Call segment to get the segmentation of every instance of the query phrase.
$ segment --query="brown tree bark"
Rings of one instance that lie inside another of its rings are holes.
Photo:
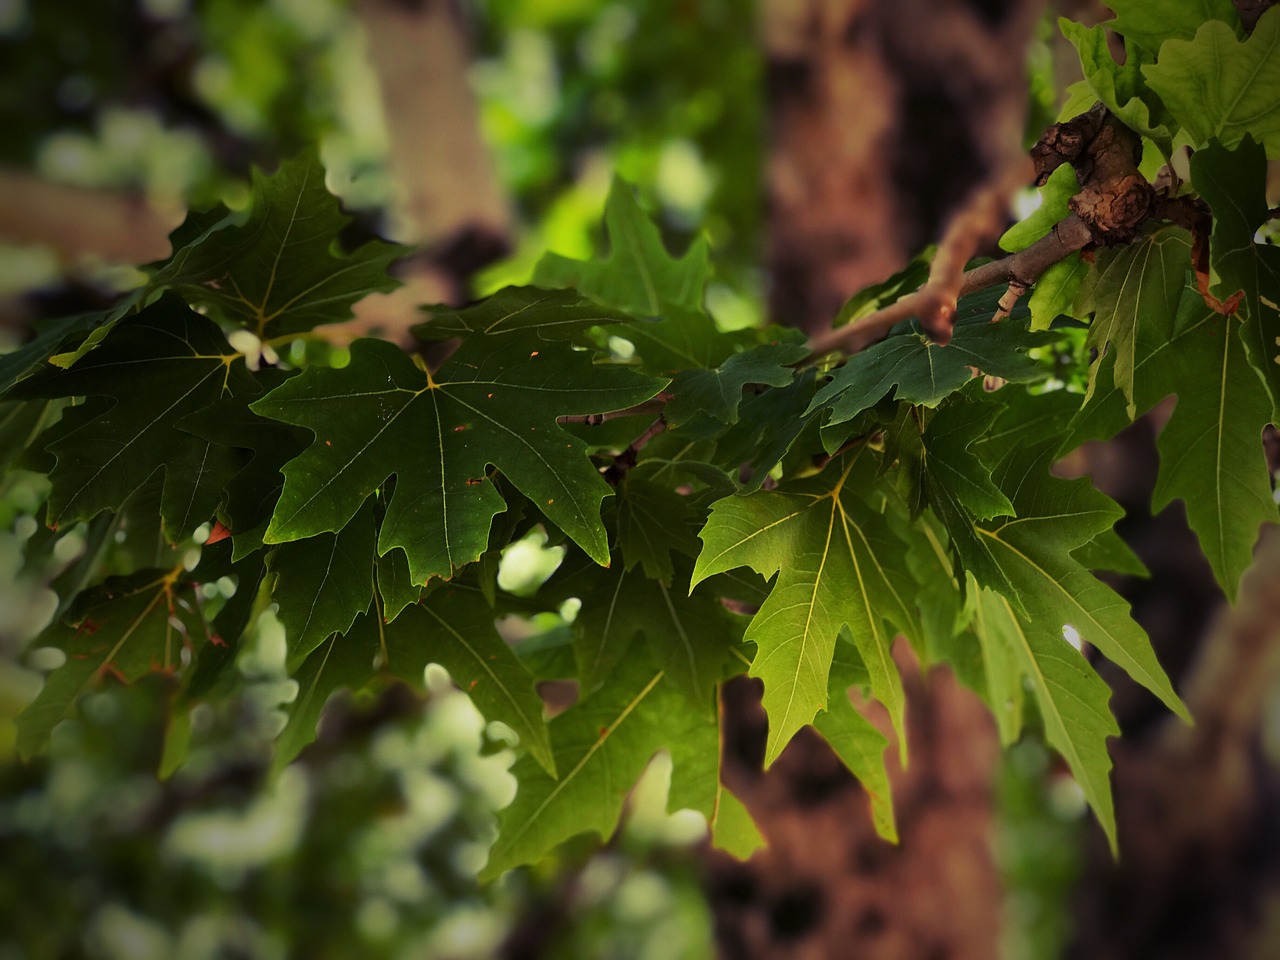
[[[902,0],[765,0],[763,18],[772,124],[768,176],[772,318],[816,330],[830,323],[847,297],[898,270],[922,247],[947,236],[960,264],[1002,227],[1009,193],[1032,177],[1022,143],[1027,87],[1021,60],[1041,3]],[[727,687],[726,783],[744,800],[770,843],[745,865],[713,853],[709,880],[723,957],[991,958],[997,955],[1002,897],[992,849],[992,778],[999,748],[994,724],[985,706],[945,669],[924,674],[910,655],[900,658],[908,690],[909,767],[891,772],[901,841],[897,846],[877,838],[863,791],[817,735],[804,731],[766,774],[760,771],[765,719],[753,684],[743,680]]]
[[[829,323],[848,296],[900,269],[911,256],[976,210],[988,220],[990,211],[974,207],[991,190],[997,195],[981,205],[1003,218],[1001,199],[1019,185],[1010,172],[1023,169],[1022,137],[1027,91],[1022,55],[1042,5],[1038,0],[766,0],[763,6],[763,40],[768,58],[768,93],[772,122],[768,178],[772,316],[814,331]]]

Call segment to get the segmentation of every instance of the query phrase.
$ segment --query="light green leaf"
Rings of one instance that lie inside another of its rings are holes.
[[[1149,577],[1150,573],[1141,560],[1113,528],[1101,532],[1088,542],[1072,551],[1072,556],[1084,567],[1094,572],[1103,571],[1123,574],[1139,577]]]
[[[675,574],[670,584],[625,570],[620,562],[603,569],[585,562],[565,565],[547,586],[551,598],[573,595],[583,602],[572,628],[575,657],[582,689],[589,693],[603,685],[630,653],[635,636],[643,633],[649,652],[648,660],[664,671],[668,683],[685,695],[696,710],[709,713],[714,706],[713,691],[734,662],[732,652],[741,643],[744,620],[726,610],[716,597],[709,594],[689,595],[690,562],[683,557],[676,563]]]
[[[1034,331],[1047,330],[1059,315],[1075,315],[1072,306],[1076,299],[1082,281],[1089,269],[1077,252],[1048,268],[1036,282],[1028,302],[1031,318],[1030,330]]]
[[[1070,553],[1116,522],[1123,511],[1084,479],[1065,481],[1050,476],[1052,446],[1044,443],[1038,448],[1013,449],[993,474],[993,480],[1010,495],[1017,517],[979,523],[974,529],[1002,576],[992,587],[1025,608],[1027,629],[1058,638],[1064,625],[1071,625],[1085,642],[1090,643],[1184,719],[1190,718],[1156,658],[1146,634],[1128,615],[1127,604],[1107,586],[1093,577]]]
[[[1238,16],[1231,0],[1172,0],[1168,2],[1154,2],[1150,0],[1104,0],[1117,16],[1104,24],[1107,28],[1144,47],[1153,53],[1159,52],[1164,41],[1171,39],[1192,40],[1201,26],[1208,20],[1221,20],[1235,29],[1238,25]]]
[[[1094,265],[1082,282],[1076,305],[1081,314],[1094,313],[1086,344],[1100,356],[1108,347],[1116,353],[1112,376],[1125,397],[1130,418],[1136,416],[1134,381],[1137,343],[1144,325],[1151,324],[1163,327],[1175,315],[1190,264],[1191,243],[1187,231],[1177,227],[1165,227],[1134,243],[1100,251]],[[1099,367],[1095,367],[1086,399],[1086,404],[1097,389]]]
[[[1164,106],[1148,84],[1149,75],[1146,71],[1154,59],[1151,53],[1134,43],[1125,42],[1126,58],[1123,65],[1117,63],[1109,50],[1106,35],[1107,23],[1090,27],[1063,18],[1058,21],[1063,35],[1076,47],[1087,83],[1100,101],[1127,126],[1156,142],[1166,156],[1170,153],[1173,131],[1166,121]]]
[[[1273,8],[1261,15],[1250,37],[1241,43],[1233,26],[1215,19],[1202,24],[1191,41],[1170,39],[1161,46],[1158,63],[1142,65],[1142,73],[1178,123],[1194,138],[1196,147],[1204,147],[1214,138],[1228,148],[1236,147],[1247,134],[1265,143],[1273,156],[1280,150],[1280,19],[1280,12]]]
[[[765,764],[772,764],[796,731],[827,706],[828,677],[837,635],[846,625],[871,677],[871,692],[887,707],[905,752],[903,729],[904,702],[901,681],[890,653],[896,629],[913,629],[911,578],[903,565],[903,547],[890,532],[884,518],[860,500],[860,491],[870,484],[875,468],[860,448],[831,463],[822,475],[781,486],[778,490],[719,500],[701,535],[704,545],[693,575],[693,586],[712,575],[745,565],[777,581],[744,635],[760,647],[749,672],[765,681],[764,705],[770,719]]]
[[[977,585],[970,575],[968,587],[971,594],[973,611],[971,640],[976,637],[981,654],[983,675],[986,690],[982,691],[996,721],[1001,743],[1005,747],[1012,746],[1020,737],[1023,729],[1024,707],[1023,665],[1026,659],[1027,637],[1011,604],[1002,595]]]
[[[885,766],[886,737],[853,707],[848,691],[867,673],[865,667],[858,661],[856,652],[838,643],[830,674],[827,709],[816,715],[813,724],[860,783],[869,797],[873,823],[878,834],[886,840],[896,843],[898,839],[889,780]]]
[[[364,339],[352,344],[350,365],[341,369],[312,369],[290,380],[253,406],[256,413],[312,429],[317,438],[308,450],[285,467],[285,486],[265,538],[276,543],[341,529],[361,505],[390,475],[398,478],[379,535],[379,554],[400,546],[407,553],[412,579],[421,584],[432,576],[446,577],[487,550],[491,519],[506,508],[487,471],[492,463],[597,562],[607,563],[608,551],[598,505],[611,490],[584,454],[587,445],[556,425],[557,416],[614,411],[651,397],[664,384],[622,368],[596,365],[565,342],[540,342],[541,349],[529,351],[527,341],[517,339],[489,350],[470,352],[465,345],[432,378],[394,344]]]
[[[626,795],[657,750],[696,742],[716,756],[716,723],[689,708],[686,700],[664,681],[662,673],[647,666],[642,658],[633,658],[612,683],[550,721],[554,758],[561,777],[557,781],[537,769],[530,758],[521,758],[512,769],[520,785],[514,802],[499,814],[500,833],[481,876],[489,879],[521,864],[534,862],[571,836],[589,832],[607,838],[617,827]],[[679,798],[676,779],[680,764],[674,757],[672,800]],[[702,791],[715,795],[714,780]]]
[[[1164,317],[1146,326],[1138,341],[1134,380],[1136,411],[1143,412],[1171,393],[1180,398],[1158,440],[1162,459],[1152,506],[1157,510],[1179,497],[1186,504],[1189,524],[1196,533],[1218,581],[1229,597],[1234,598],[1242,573],[1250,564],[1260,525],[1277,519],[1269,475],[1260,437],[1272,411],[1263,383],[1253,375],[1240,340],[1241,322],[1210,311],[1195,288],[1185,286],[1177,317]],[[1075,417],[1062,450],[1070,449],[1087,440],[1109,438],[1131,422],[1118,387],[1099,390]]]
[[[1052,172],[1044,185],[1037,189],[1041,203],[1029,216],[1010,227],[1000,238],[999,247],[1008,252],[1018,252],[1030,246],[1043,237],[1060,221],[1070,213],[1068,202],[1080,189],[1075,170],[1069,163],[1063,163]]]
[[[630,186],[615,177],[606,203],[604,221],[609,240],[609,254],[587,261],[576,261],[551,253],[544,256],[535,269],[533,285],[544,287],[573,287],[596,300],[638,316],[659,316],[671,305],[696,312],[702,306],[706,284],[712,275],[706,242],[699,237],[682,258],[673,258],[666,249],[657,228],[645,215],[636,201]]]
[[[1021,621],[1003,597],[983,588],[979,601],[981,615],[974,621],[985,650],[993,650],[993,661],[1012,655],[1022,674],[1029,678],[1044,724],[1047,742],[1062,755],[1108,837],[1114,854],[1116,850],[1116,827],[1109,782],[1110,762],[1105,739],[1119,734],[1119,727],[1109,710],[1110,691],[1080,653],[1062,638],[1060,625],[1055,636],[1053,622]],[[1014,682],[1002,665],[999,686],[1005,689]],[[1001,723],[1002,736],[1017,729],[1012,719]]]
[[[731,791],[719,784],[714,812],[709,822],[712,842],[715,847],[728,853],[739,860],[748,860],[753,853],[766,845],[765,839],[743,803]]]

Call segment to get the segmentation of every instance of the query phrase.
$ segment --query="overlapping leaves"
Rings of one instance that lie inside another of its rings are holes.
[[[903,745],[904,702],[901,681],[890,653],[896,631],[914,632],[912,581],[903,564],[903,545],[892,535],[884,518],[860,498],[874,473],[872,458],[860,447],[812,479],[782,485],[778,490],[718,500],[701,535],[704,545],[693,574],[693,587],[710,576],[744,565],[777,581],[744,634],[759,647],[749,672],[765,681],[764,705],[770,721],[765,760],[771,764],[798,730],[827,706],[829,672],[838,633],[847,627],[868,670],[872,693],[886,706]]]
[[[828,427],[848,421],[887,395],[904,402],[932,407],[976,376],[975,370],[1013,382],[1025,382],[1043,378],[1044,369],[1025,354],[1028,349],[1050,342],[1051,336],[1027,332],[1027,308],[1019,306],[1004,322],[989,323],[996,310],[999,291],[990,291],[963,298],[958,305],[953,338],[945,348],[928,338],[913,320],[908,327],[850,358],[833,372],[829,382],[821,387],[809,406],[809,412],[826,410]]]
[[[387,274],[387,267],[406,251],[399,246],[372,239],[351,253],[336,253],[337,237],[349,221],[324,185],[324,169],[314,149],[293,160],[285,161],[274,175],[253,174],[251,211],[244,223],[224,209],[196,215],[175,233],[175,251],[169,259],[152,267],[151,289],[175,289],[192,303],[206,306],[223,320],[242,326],[264,339],[302,332],[324,324],[350,319],[353,304],[367,294],[392,290],[399,284]]]
[[[174,543],[211,518],[229,481],[244,464],[232,449],[181,428],[184,419],[221,400],[235,400],[242,404],[262,391],[244,366],[242,355],[231,349],[215,324],[192,311],[177,297],[167,297],[120,323],[98,349],[68,371],[52,370],[23,382],[11,397],[90,397],[87,403],[70,409],[40,441],[58,460],[50,474],[49,522],[63,524],[122,508],[158,470],[164,472],[160,510],[166,537]]]
[[[364,339],[353,344],[350,365],[340,369],[312,369],[282,385],[252,407],[257,413],[311,429],[317,438],[307,450],[284,468],[285,486],[264,539],[278,543],[342,529],[361,506],[389,477],[397,478],[379,537],[378,553],[403,548],[415,583],[434,576],[447,577],[485,551],[492,518],[506,508],[488,470],[497,468],[597,562],[607,563],[608,551],[599,521],[599,504],[610,490],[585,455],[586,444],[556,425],[557,416],[601,413],[626,407],[652,397],[664,383],[617,366],[599,365],[567,343],[514,336],[470,349],[465,345],[432,376],[395,345]]]

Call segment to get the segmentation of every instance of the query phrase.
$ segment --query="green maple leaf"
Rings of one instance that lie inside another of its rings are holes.
[[[1166,119],[1166,111],[1160,98],[1155,95],[1148,71],[1154,58],[1152,53],[1125,38],[1125,64],[1117,64],[1109,49],[1105,32],[1111,24],[1100,24],[1090,28],[1061,17],[1059,24],[1061,32],[1076,48],[1087,83],[1098,99],[1127,126],[1157,142],[1167,157],[1171,149],[1172,131]]]
[[[300,754],[305,747],[315,739],[317,728],[329,699],[339,691],[358,691],[370,684],[378,674],[374,664],[381,651],[381,635],[376,626],[376,614],[362,613],[345,634],[331,634],[290,673],[299,690],[288,708],[288,719],[275,744],[274,770],[281,770]],[[414,686],[420,686],[423,663],[418,674],[409,681]]]
[[[668,376],[694,368],[715,368],[742,349],[780,338],[795,337],[794,332],[748,330],[729,333],[720,331],[702,308],[706,286],[712,275],[706,242],[699,237],[682,258],[673,257],[666,249],[657,226],[644,214],[628,185],[615,178],[606,203],[604,222],[609,241],[609,251],[588,261],[571,260],[552,253],[545,255],[535,269],[533,284],[544,287],[572,287],[596,301],[648,320],[628,319],[604,330],[608,335],[624,338],[633,345],[645,371]],[[693,377],[702,391],[715,391],[715,379],[708,377]],[[741,360],[720,376],[733,377],[740,368]],[[769,375],[776,379],[780,374],[774,369]]]
[[[1072,551],[1072,556],[1089,570],[1113,572],[1143,578],[1149,577],[1150,573],[1141,560],[1116,532],[1112,529],[1100,533],[1087,543]]]
[[[1280,323],[1280,248],[1253,242],[1256,231],[1270,216],[1265,194],[1267,159],[1264,149],[1247,135],[1233,152],[1216,142],[1194,153],[1191,164],[1193,183],[1213,211],[1213,226],[1210,243],[1211,292],[1224,302],[1238,292],[1243,292],[1247,313],[1242,335],[1254,367],[1267,386],[1271,398],[1274,419],[1280,421]]]
[[[391,624],[384,624],[376,606],[358,617],[345,635],[334,634],[314,649],[293,674],[300,687],[285,730],[277,746],[276,766],[283,766],[314,738],[316,726],[328,697],[340,689],[360,690],[378,677],[401,679],[417,689],[422,687],[424,670],[428,663],[441,664],[486,719],[504,722],[518,735],[531,761],[553,778],[556,770],[540,700],[533,686],[533,678],[496,631],[492,611],[479,595],[445,586],[431,593],[420,603],[408,606]]]
[[[782,461],[805,430],[815,424],[821,414],[817,411],[810,412],[816,385],[816,375],[811,369],[803,372],[788,385],[775,388],[744,398],[740,407],[738,421],[716,439],[714,462],[728,472],[731,478],[746,490],[758,489],[775,465]],[[746,479],[740,480],[742,466],[748,467]]]
[[[283,486],[282,467],[306,449],[311,439],[308,431],[253,414],[243,398],[217,401],[180,420],[178,426],[182,430],[218,444],[248,452],[249,459],[226,485],[223,498],[218,510],[218,518],[232,534],[235,560],[258,550]],[[280,371],[264,370],[254,376],[259,387],[272,388],[288,378]]]
[[[906,329],[856,354],[835,371],[813,399],[807,412],[830,410],[825,426],[832,426],[852,419],[887,395],[909,403],[933,406],[975,377],[974,369],[1013,382],[1027,382],[1044,378],[1044,367],[1024,354],[1027,349],[1052,341],[1052,336],[1026,331],[1027,308],[1016,306],[1011,316],[999,323],[990,323],[1000,292],[990,291],[963,298],[958,305],[953,338],[947,346],[940,346],[924,334],[915,320]]]
[[[168,569],[144,569],[126,576],[112,577],[77,596],[62,622],[55,623],[40,637],[39,645],[56,648],[66,655],[65,663],[50,673],[37,697],[16,720],[18,753],[29,758],[42,749],[55,725],[71,712],[79,696],[109,676],[128,684],[151,672],[173,673],[181,669],[183,649],[197,652],[211,644],[220,645],[234,642],[238,637],[229,633],[225,639],[205,620],[198,586],[233,572],[229,565],[229,550],[207,549],[197,569],[189,572],[182,562]],[[243,629],[246,618],[229,617],[218,623],[227,631]]]
[[[242,355],[231,349],[216,326],[174,297],[165,297],[139,314],[121,321],[99,347],[70,370],[46,373],[26,380],[14,395],[53,397],[91,396],[93,401],[67,410],[45,446],[57,459],[50,475],[49,522],[61,524],[91,517],[103,510],[122,508],[158,470],[164,472],[160,508],[165,535],[172,543],[182,539],[212,517],[226,485],[242,466],[242,459],[229,448],[178,428],[184,418],[221,399],[253,397],[261,390],[244,367]]]
[[[29,450],[39,436],[61,412],[66,402],[56,400],[35,400],[0,403],[0,471],[4,471],[12,464],[26,458]]]
[[[377,558],[376,565],[377,590],[382,601],[384,617],[389,624],[407,607],[421,599],[423,587],[411,579],[406,552],[400,549],[393,549],[386,554]]]
[[[1075,316],[1074,305],[1082,282],[1089,268],[1077,252],[1048,268],[1037,280],[1027,304],[1031,315],[1030,330],[1037,331],[1049,329],[1054,320],[1061,315]]]
[[[242,326],[264,339],[305,332],[319,325],[344,321],[352,316],[351,306],[369,293],[390,291],[400,284],[386,273],[389,265],[407,251],[401,246],[374,240],[345,255],[335,252],[338,236],[349,221],[324,185],[324,170],[314,149],[283,163],[270,177],[255,169],[252,179],[252,210],[242,224],[224,210],[194,215],[193,221],[175,233],[175,251],[168,260],[152,266],[149,290],[172,289],[194,304],[205,305],[226,321]]]
[[[990,469],[971,448],[981,438],[987,435],[1000,407],[972,391],[967,391],[954,401],[941,407],[919,439],[917,447],[904,449],[902,455],[904,468],[917,475],[922,502],[930,504],[943,525],[960,562],[983,582],[1000,588],[1022,611],[1021,602],[1006,574],[992,556],[974,521],[1014,516],[1014,507],[1005,494],[992,482]]]
[[[412,579],[421,584],[434,575],[445,577],[486,551],[492,518],[506,508],[487,471],[494,465],[552,521],[600,564],[609,560],[598,504],[611,490],[585,456],[586,445],[556,424],[557,416],[608,412],[652,397],[664,383],[622,368],[596,365],[566,342],[532,341],[517,337],[481,352],[461,349],[432,377],[396,346],[369,339],[352,344],[350,365],[340,369],[312,369],[287,382],[253,405],[254,412],[313,430],[316,442],[284,468],[285,486],[264,539],[277,543],[340,530],[370,495],[394,475],[396,480],[379,536],[379,554],[400,546],[407,555]]]
[[[533,284],[544,287],[574,287],[589,297],[637,316],[659,316],[670,307],[682,307],[690,311],[701,310],[706,284],[712,275],[707,244],[699,237],[681,259],[668,254],[657,228],[646,216],[636,201],[631,188],[623,180],[614,178],[606,203],[604,221],[610,248],[607,255],[588,261],[577,261],[551,253],[545,255],[535,269]]]
[[[922,286],[929,277],[931,251],[915,258],[903,269],[886,280],[864,288],[846,301],[833,322],[834,328],[855,322],[892,303]]]
[[[972,607],[971,630],[964,639],[977,641],[982,663],[983,695],[996,721],[1001,744],[1008,748],[1021,738],[1024,720],[1025,694],[1023,666],[1028,655],[1027,638],[1013,607],[1004,596],[988,589],[980,587],[971,577],[967,585]],[[1042,695],[1038,689],[1034,695]],[[1107,710],[1105,700],[1102,709]]]
[[[695,512],[688,497],[659,482],[649,479],[658,475],[659,466],[645,462],[628,472],[621,487],[617,515],[618,543],[627,571],[631,570],[638,564],[642,565],[646,577],[670,584],[674,571],[673,551],[695,557],[700,545],[694,532]]]
[[[35,335],[30,341],[0,357],[0,396],[5,393],[18,382],[40,371],[65,347],[88,335],[93,338],[93,345],[100,341],[124,312],[120,308],[110,311],[94,312],[53,319],[32,320],[31,327]]]
[[[988,667],[992,698],[998,703],[1020,700],[1023,676],[1028,679],[1040,712],[1049,744],[1062,755],[1101,824],[1115,854],[1116,848],[1116,826],[1108,777],[1111,765],[1106,745],[1106,738],[1119,735],[1120,729],[1109,709],[1110,690],[1090,667],[1087,660],[1062,637],[1060,626],[1056,635],[1052,627],[1037,620],[1025,621],[1017,615],[1005,597],[986,589],[980,589],[974,625]],[[1016,737],[1020,724],[996,711],[1003,738]]]
[[[657,750],[667,747],[673,752],[671,805],[699,810],[711,820],[720,791],[717,782],[718,735],[717,722],[690,708],[687,701],[642,657],[632,658],[610,684],[550,721],[551,739],[559,780],[539,771],[530,759],[519,759],[512,770],[519,784],[515,801],[499,814],[500,830],[481,878],[494,877],[513,867],[534,862],[572,836],[589,832],[607,838],[618,824],[626,796]]]
[[[1052,172],[1045,184],[1037,189],[1040,203],[1031,214],[1006,230],[999,240],[1000,248],[1011,253],[1025,249],[1049,233],[1052,228],[1070,213],[1068,202],[1080,189],[1075,170],[1069,163],[1063,163]]]
[[[310,538],[281,544],[270,552],[269,569],[276,579],[273,596],[278,607],[277,617],[284,628],[292,661],[299,662],[331,635],[345,633],[357,617],[368,609],[374,588],[374,556],[376,536],[372,505],[367,503],[340,532],[320,534]]]
[[[1101,354],[1108,348],[1116,354],[1111,376],[1126,398],[1130,417],[1135,416],[1134,375],[1137,342],[1144,324],[1163,325],[1175,315],[1190,264],[1190,238],[1186,231],[1177,227],[1165,227],[1134,243],[1100,251],[1094,266],[1083,280],[1076,302],[1077,310],[1083,315],[1093,313],[1086,345]],[[1098,389],[1098,367],[1094,370],[1086,400]]]
[[[862,785],[870,801],[873,823],[878,835],[896,844],[898,837],[884,755],[888,740],[881,732],[853,707],[849,694],[851,687],[865,685],[868,679],[865,666],[859,660],[856,652],[842,643],[837,646],[830,673],[827,709],[816,716],[814,726]]]
[[[532,337],[544,340],[578,339],[583,332],[595,326],[615,325],[630,320],[626,315],[604,308],[573,290],[550,290],[533,287],[507,287],[478,303],[461,310],[433,310],[430,319],[413,327],[412,332],[421,339],[431,341],[460,338],[466,341],[472,338],[482,339],[485,352],[496,344],[518,339],[523,345]]]
[[[1193,40],[1168,39],[1161,47],[1158,63],[1141,66],[1143,75],[1177,122],[1189,133],[1199,148],[1216,139],[1229,149],[1238,145],[1247,134],[1266,143],[1271,153],[1280,150],[1280,98],[1275,94],[1280,87],[1280,13],[1271,8],[1261,16],[1247,40],[1239,41],[1235,27],[1216,19],[1201,24]]]
[[[1184,719],[1189,716],[1159,664],[1144,632],[1127,614],[1127,604],[1098,579],[1094,578],[1072,553],[1115,524],[1124,511],[1084,480],[1063,481],[1049,475],[1054,443],[1012,449],[992,474],[996,485],[1008,493],[1017,516],[979,522],[975,527],[976,537],[1001,575],[994,583],[984,584],[1023,609],[1017,611],[1028,630],[1059,639],[1066,624]],[[980,584],[983,575],[973,571]]]
[[[740,860],[746,861],[756,851],[764,847],[766,842],[744,804],[728,789],[720,785],[710,825],[713,845]]]
[[[1201,26],[1208,20],[1220,20],[1234,28],[1238,23],[1237,12],[1230,0],[1175,0],[1171,2],[1153,2],[1149,0],[1104,0],[1115,13],[1115,18],[1105,23],[1106,28],[1139,44],[1153,53],[1158,53],[1164,41],[1171,39],[1192,40]]]
[[[1241,576],[1250,564],[1260,525],[1278,518],[1260,434],[1272,415],[1265,387],[1249,366],[1239,320],[1212,312],[1195,289],[1186,285],[1177,315],[1146,326],[1138,341],[1134,376],[1136,412],[1145,411],[1172,393],[1179,399],[1158,440],[1161,461],[1152,508],[1159,511],[1175,497],[1185,502],[1188,520],[1221,587],[1234,600]],[[1089,439],[1112,437],[1132,421],[1118,387],[1098,391],[1075,417],[1062,448],[1068,450]]]
[[[791,342],[761,344],[731,355],[716,367],[682,370],[676,373],[668,390],[673,396],[664,409],[664,416],[669,426],[675,428],[696,419],[707,418],[728,425],[738,422],[744,387],[757,384],[779,387],[787,386],[795,379],[796,373],[793,367],[807,356],[808,351],[799,332],[795,331],[788,338]]]
[[[770,765],[798,730],[827,705],[828,677],[837,635],[846,626],[870,674],[872,694],[887,707],[905,753],[903,730],[904,701],[901,682],[890,653],[895,630],[914,630],[911,577],[902,564],[903,545],[892,535],[884,518],[861,499],[860,490],[870,486],[875,467],[860,447],[830,464],[823,474],[764,492],[718,500],[701,535],[704,545],[692,577],[693,587],[711,575],[746,565],[764,577],[778,576],[767,598],[744,635],[759,646],[749,674],[765,681],[764,705],[770,720],[765,762]]]
[[[743,622],[708,593],[690,597],[689,585],[691,562],[681,557],[671,584],[629,571],[619,562],[604,570],[586,561],[563,566],[548,585],[550,597],[577,596],[583,602],[572,629],[577,674],[583,690],[592,692],[606,683],[631,652],[635,637],[643,634],[649,653],[648,660],[664,671],[668,683],[686,696],[695,709],[711,712],[714,688],[725,676],[742,639]]]

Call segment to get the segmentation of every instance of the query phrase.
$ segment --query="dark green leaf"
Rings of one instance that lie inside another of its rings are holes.
[[[1049,334],[1027,332],[1027,309],[1019,305],[1010,317],[998,323],[989,322],[996,309],[995,300],[988,294],[975,294],[960,301],[953,337],[949,344],[941,347],[921,332],[916,320],[908,328],[852,356],[832,373],[830,381],[820,388],[806,412],[828,409],[827,426],[847,422],[888,395],[904,402],[933,406],[975,377],[974,369],[1009,381],[1024,382],[1041,379],[1046,375],[1042,365],[1026,356],[1026,350],[1053,340]]]
[[[324,185],[324,171],[315,149],[283,163],[273,176],[253,171],[253,206],[242,226],[224,217],[197,214],[198,221],[175,237],[184,243],[170,259],[154,266],[149,290],[174,289],[194,304],[205,305],[226,321],[245,327],[264,339],[304,332],[318,325],[349,320],[353,304],[369,293],[390,291],[399,284],[386,273],[390,263],[407,252],[401,246],[372,240],[348,254],[335,253],[338,236],[349,220]]]
[[[608,255],[588,261],[571,260],[555,254],[546,254],[535,269],[534,285],[548,287],[573,287],[596,300],[638,316],[659,316],[672,306],[694,311],[701,309],[706,285],[711,273],[706,243],[699,238],[681,258],[674,258],[667,252],[657,228],[645,215],[637,203],[630,187],[620,179],[615,179],[607,199],[604,220],[610,246]]]
[[[1265,149],[1251,138],[1245,137],[1235,151],[1229,151],[1217,142],[1193,154],[1191,168],[1194,185],[1213,211],[1213,229],[1210,241],[1211,292],[1224,301],[1242,291],[1247,314],[1242,334],[1251,362],[1270,392],[1274,420],[1280,421],[1280,289],[1280,247],[1253,242],[1256,231],[1270,216],[1265,193],[1268,166]],[[1280,26],[1280,14],[1270,18]]]
[[[827,708],[815,717],[814,726],[862,785],[870,800],[872,819],[878,835],[895,844],[898,837],[884,755],[888,740],[881,732],[854,708],[849,695],[850,688],[859,684],[866,668],[858,661],[856,652],[839,643],[831,667]]]
[[[412,579],[421,584],[432,576],[448,577],[457,568],[478,558],[487,548],[491,520],[506,507],[487,474],[491,464],[501,471],[554,523],[600,563],[607,562],[608,550],[597,510],[610,489],[584,455],[585,445],[557,426],[556,416],[595,413],[627,407],[652,396],[663,384],[620,367],[598,366],[563,342],[546,343],[531,356],[520,341],[474,356],[461,350],[432,378],[395,345],[369,340],[355,341],[349,366],[339,369],[314,369],[292,379],[252,406],[257,413],[312,429],[317,438],[309,449],[285,467],[285,487],[266,535],[267,542],[280,542],[340,530],[368,497],[393,474],[398,479],[379,535],[379,554],[399,546],[407,553]]]
[[[120,322],[105,342],[71,369],[30,378],[16,392],[24,396],[67,397],[82,395],[104,398],[66,411],[49,450],[58,458],[50,476],[53,487],[49,502],[49,520],[61,524],[92,517],[101,510],[121,508],[158,470],[164,473],[161,509],[166,537],[176,543],[212,517],[226,485],[242,464],[231,449],[176,428],[189,414],[227,397],[252,398],[260,389],[245,369],[242,356],[230,348],[214,323],[188,309],[177,297],[167,297],[136,315]]]
[[[277,616],[285,630],[291,661],[299,662],[333,633],[345,633],[357,617],[368,609],[373,593],[375,528],[372,505],[367,503],[340,532],[320,534],[306,539],[280,544],[270,554],[269,567],[276,580],[272,594],[278,606]]]

